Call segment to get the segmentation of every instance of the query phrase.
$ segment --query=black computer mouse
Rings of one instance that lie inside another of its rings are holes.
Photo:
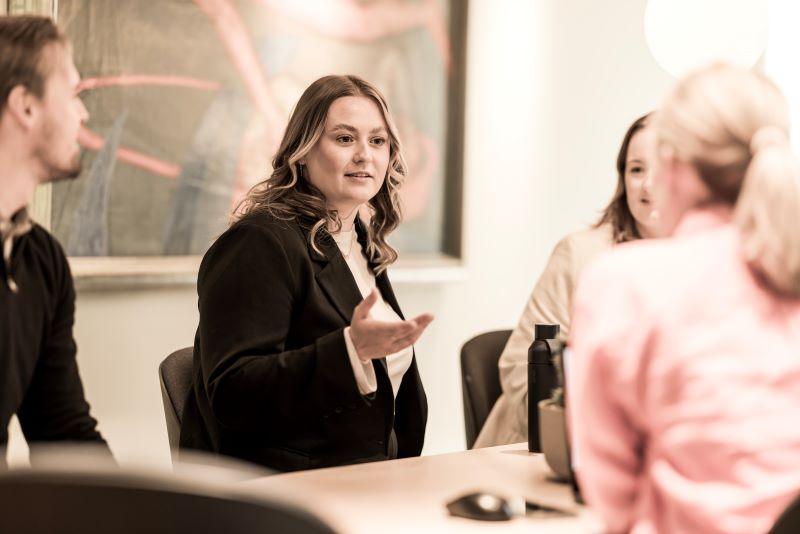
[[[447,503],[447,508],[451,515],[461,517],[472,519],[488,521],[503,521],[512,519],[513,513],[511,506],[507,500],[494,494],[477,492],[461,496]]]

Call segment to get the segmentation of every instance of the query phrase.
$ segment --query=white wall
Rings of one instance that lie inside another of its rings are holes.
[[[408,314],[431,310],[437,317],[418,345],[419,361],[429,396],[430,414],[426,453],[456,450],[465,447],[458,358],[461,343],[479,332],[513,326],[554,244],[562,235],[594,221],[613,191],[616,178],[615,157],[624,132],[634,119],[657,106],[672,82],[649,55],[642,31],[644,0],[614,0],[613,5],[591,0],[470,0],[465,166],[465,209],[466,281],[431,287],[406,285],[398,288],[398,297]]]
[[[616,151],[626,128],[636,117],[656,107],[672,82],[648,54],[642,31],[645,0],[470,0],[464,206],[465,278],[448,283],[396,283],[398,297],[408,317],[427,310],[437,317],[416,347],[419,363],[428,394],[430,410],[425,454],[464,449],[465,444],[458,356],[462,343],[479,332],[513,326],[532,287],[557,238],[594,220],[614,189]],[[120,462],[146,454],[168,462],[167,442],[156,367],[168,352],[192,343],[197,317],[194,288],[167,290],[79,293],[76,330],[83,380],[92,409]]]
[[[800,34],[795,26],[800,18],[800,5],[791,0],[770,0],[769,9],[769,17],[770,31],[768,39],[768,46],[764,62],[764,72],[777,83],[787,98],[790,108],[790,119],[793,126],[792,146],[796,154],[800,154],[800,135],[796,132],[800,126],[800,72],[797,67],[796,53],[800,48]]]

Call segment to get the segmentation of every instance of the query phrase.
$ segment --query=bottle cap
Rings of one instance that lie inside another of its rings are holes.
[[[560,325],[556,324],[535,324],[535,334],[534,339],[557,339],[560,329]]]

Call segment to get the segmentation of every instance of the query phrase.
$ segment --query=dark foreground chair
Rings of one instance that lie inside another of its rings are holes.
[[[309,512],[287,501],[245,492],[241,485],[241,476],[237,473],[238,480],[220,476],[222,469],[218,465],[199,476],[196,471],[191,477],[179,472],[132,471],[114,467],[90,468],[77,464],[73,468],[19,469],[0,473],[0,523],[2,532],[21,534],[142,534],[194,534],[206,532],[222,532],[229,534],[287,533],[332,534],[333,530]],[[75,460],[63,460],[72,466]]]
[[[797,497],[781,515],[770,530],[768,534],[795,534],[800,533],[800,497]]]
[[[499,376],[498,365],[499,358],[511,334],[512,330],[501,330],[488,332],[474,337],[463,345],[461,351],[461,362],[462,388],[467,448],[471,449],[492,408],[502,392]]]
[[[159,376],[164,407],[170,449],[174,452],[178,450],[183,409],[192,385],[193,347],[187,347],[171,353],[159,366]]]

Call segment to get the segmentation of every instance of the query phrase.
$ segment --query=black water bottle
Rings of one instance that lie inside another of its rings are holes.
[[[539,429],[538,405],[539,401],[550,398],[552,391],[557,385],[558,381],[556,369],[553,358],[558,352],[558,342],[556,341],[561,327],[557,324],[536,324],[534,339],[528,351],[528,451],[533,452],[541,452]]]

